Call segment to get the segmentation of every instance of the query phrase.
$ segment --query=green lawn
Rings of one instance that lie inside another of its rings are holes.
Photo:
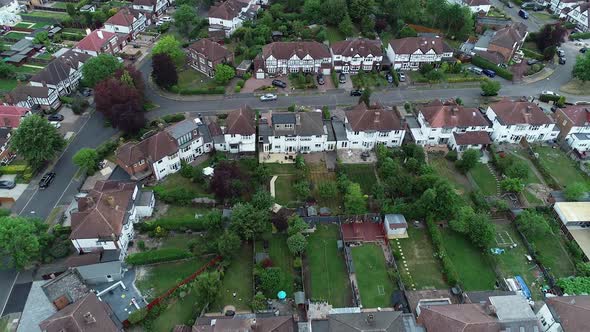
[[[0,79],[0,91],[7,92],[11,91],[13,89],[17,86],[17,81],[14,79]]]
[[[33,29],[37,29],[42,28],[49,25],[53,25],[55,23],[49,22],[37,22],[31,27],[29,28]]]
[[[208,260],[200,258],[191,259],[179,262],[165,263],[147,267],[145,267],[147,274],[136,281],[136,285],[147,299],[152,299],[161,295],[184,279],[189,276],[203,266]]]
[[[542,183],[538,176],[536,174],[532,169],[536,169],[534,165],[530,159],[528,159],[527,153],[524,149],[519,149],[515,151],[512,151],[513,154],[520,156],[524,158],[520,158],[516,157],[521,161],[523,161],[529,165],[530,169],[528,173],[528,177],[525,182],[527,184],[538,183],[538,184]]]
[[[345,40],[345,36],[342,35],[342,34],[337,27],[328,26],[327,28],[326,26],[326,32],[327,38],[330,43],[333,43],[339,41]]]
[[[158,332],[167,332],[172,331],[175,326],[179,324],[187,324],[189,321],[194,322],[195,317],[199,314],[202,308],[197,306],[198,298],[195,291],[191,290],[183,299],[175,299],[173,303],[168,306],[153,322],[153,325],[151,331]]]
[[[360,184],[361,188],[364,193],[368,195],[372,193],[373,188],[377,183],[377,179],[374,170],[374,164],[343,164],[342,168],[344,172],[350,181]]]
[[[294,271],[292,267],[293,259],[286,244],[287,236],[286,234],[273,234],[269,242],[268,253],[275,267],[279,267],[283,271],[285,278],[282,289],[287,293],[287,297],[293,298],[294,286]]]
[[[373,72],[369,73],[360,72],[356,75],[350,75],[352,83],[355,88],[371,88],[375,87],[388,86],[389,84],[385,78],[385,77],[377,73]]]
[[[201,238],[195,235],[181,234],[173,234],[175,235],[170,235],[166,237],[161,240],[160,248],[168,248],[172,247],[175,248],[188,249],[189,242],[192,240],[198,240]]]
[[[426,229],[424,228],[408,227],[408,233],[409,237],[405,239],[397,239],[391,241],[392,250],[403,253],[403,260],[398,259],[397,264],[400,269],[400,273],[409,273],[405,270],[404,261],[407,265],[411,278],[406,278],[413,281],[414,285],[404,285],[409,289],[423,290],[424,289],[445,289],[447,286],[442,273],[439,260],[434,257],[434,251]]]
[[[25,38],[28,34],[29,33],[18,32],[12,31],[4,35],[4,37],[14,39],[20,40]]]
[[[22,28],[30,28],[33,24],[34,26],[34,23],[28,22],[19,22],[19,23],[15,25],[15,27]]]
[[[15,68],[15,71],[18,73],[30,73],[30,74],[39,72],[40,71],[44,69],[42,68],[23,65],[24,66],[19,66]]]
[[[448,179],[450,183],[454,185],[456,189],[464,193],[471,192],[472,188],[470,183],[466,176],[460,173],[455,167],[453,163],[442,156],[437,154],[429,154],[428,158],[429,160],[429,165],[434,168],[437,173],[444,178]]]
[[[187,179],[181,176],[180,173],[175,173],[167,176],[164,180],[159,183],[156,187],[162,187],[166,189],[183,188],[190,191],[196,195],[204,197],[212,197],[212,195],[208,193],[208,189],[206,185],[193,182],[189,179]]]
[[[546,22],[555,21],[551,14],[543,12],[533,12],[532,15],[538,19]]]
[[[26,17],[38,17],[50,19],[63,20],[69,17],[68,13],[62,12],[57,12],[43,11],[35,10],[29,13],[23,14],[24,17],[25,15],[25,19],[26,21]]]
[[[533,206],[542,205],[543,203],[543,201],[538,198],[528,190],[525,188],[523,192],[524,195],[529,203],[529,205]]]
[[[8,329],[9,320],[8,317],[3,317],[5,318],[0,319],[0,332],[9,332]]]
[[[216,302],[209,309],[212,311],[222,312],[224,306],[229,305],[235,306],[237,310],[248,310],[253,296],[252,292],[253,284],[252,278],[253,266],[253,256],[252,258],[253,249],[251,244],[244,244],[239,252],[231,261],[229,267],[225,270],[220,290]],[[235,291],[237,297],[232,297]]]
[[[279,175],[275,182],[275,187],[276,203],[282,205],[288,205],[289,203],[296,202],[297,198],[295,193],[293,189],[293,185],[295,180],[295,175]]]
[[[287,164],[271,163],[267,163],[265,164],[264,164],[268,169],[271,175],[291,174],[295,174],[296,172],[295,164],[293,163]]]
[[[477,185],[484,195],[488,196],[497,195],[497,185],[496,181],[488,167],[484,164],[478,162],[475,167],[471,171],[470,169],[470,174]]]
[[[565,277],[572,276],[575,271],[573,264],[565,247],[563,238],[558,234],[552,232],[549,234],[541,236],[527,237],[529,242],[534,245],[535,248],[540,256],[544,266],[550,270],[556,277]]]
[[[327,225],[320,224],[314,233],[308,237],[307,257],[311,279],[311,294],[307,294],[314,300],[324,300],[336,307],[349,307],[351,304],[351,294],[350,283],[347,272],[344,255],[337,247],[337,242],[340,238],[339,230],[338,226],[333,224]]]
[[[445,229],[443,233],[444,244],[448,255],[454,264],[459,276],[463,283],[463,289],[467,291],[488,290],[493,290],[496,277],[488,261],[484,257],[482,252],[471,244],[464,236],[449,229]]]
[[[542,164],[561,185],[565,187],[573,183],[579,182],[589,184],[588,177],[583,174],[578,168],[574,161],[568,157],[559,149],[553,149],[550,147],[534,147],[534,151],[539,154],[540,163]]]
[[[213,86],[217,86],[214,80],[195,70],[191,68],[189,68],[178,72],[178,82],[177,86],[181,89],[186,89],[207,88]]]
[[[396,287],[392,281],[388,277],[385,259],[381,248],[374,244],[364,244],[361,246],[352,248],[352,254],[354,267],[362,304],[364,308],[391,307],[391,296]]]

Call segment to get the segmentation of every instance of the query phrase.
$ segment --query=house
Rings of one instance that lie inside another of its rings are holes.
[[[50,280],[41,286],[41,288],[47,298],[53,305],[55,309],[60,310],[68,305],[81,299],[91,292],[91,291],[84,282],[80,274],[76,271],[72,269],[69,269],[53,279]]]
[[[418,70],[422,64],[430,64],[437,66],[443,61],[452,58],[453,54],[453,49],[439,37],[406,37],[408,38],[395,39],[391,40],[387,47],[386,54],[394,69],[409,70]]]
[[[215,143],[215,149],[218,151],[227,151],[232,153],[255,152],[256,148],[256,115],[254,111],[247,106],[244,106],[238,110],[230,112],[226,120],[226,126],[222,130],[222,135],[217,134],[216,136],[221,138]]]
[[[208,12],[209,32],[223,32],[226,38],[229,38],[237,29],[241,27],[244,21],[251,20],[255,18],[262,5],[267,4],[269,0],[223,0],[211,6]]]
[[[198,41],[191,44],[188,48],[188,55],[187,59],[190,66],[196,70],[210,77],[215,76],[215,67],[219,64],[231,64],[234,60],[233,54],[223,46],[207,38],[203,38]]]
[[[449,144],[454,137],[453,133],[480,132],[488,132],[490,129],[490,124],[477,108],[469,108],[458,104],[453,100],[444,101],[436,100],[421,108],[416,119],[416,124],[410,126],[410,132],[414,141],[419,145],[426,145]]]
[[[38,97],[38,99],[44,99],[51,102],[52,98],[53,90],[56,90],[59,96],[64,96],[69,94],[77,88],[82,76],[82,68],[84,64],[91,56],[83,53],[76,52],[69,50],[62,55],[50,62],[46,67],[31,78],[29,84],[35,87],[48,87],[47,96]],[[57,103],[55,101],[52,105]],[[35,91],[39,92],[40,90]]]
[[[21,7],[17,0],[0,0],[0,25],[4,25],[13,26],[20,22],[21,18],[19,14],[21,11]]]
[[[16,155],[8,148],[10,147],[11,129],[7,128],[0,128],[0,165],[4,165],[8,164],[12,160],[13,160]]]
[[[491,4],[489,0],[451,0],[448,2],[461,5],[468,6],[472,13],[478,14],[479,13],[487,14],[491,8]]]
[[[122,261],[119,260],[120,254],[120,250],[98,250],[90,253],[74,254],[67,259],[66,264],[69,268],[75,269],[87,285],[93,285],[106,283],[116,281],[120,281],[123,277],[125,270]]]
[[[569,240],[576,242],[584,254],[587,261],[590,256],[590,228],[590,202],[556,202],[553,207],[556,216],[561,221],[560,225],[562,230]]]
[[[261,151],[267,153],[282,153],[291,154],[317,152],[323,151],[327,148],[327,129],[323,121],[321,112],[276,112],[268,111],[260,114],[259,125],[259,141],[261,144]]]
[[[332,56],[327,46],[321,43],[314,41],[295,41],[293,42],[273,42],[264,46],[261,54],[258,55],[254,62],[256,77],[258,79],[263,79],[268,75],[282,75],[299,72],[308,73],[322,73],[326,75],[330,74],[332,63]]]
[[[11,129],[19,127],[21,121],[26,117],[32,114],[29,108],[22,107],[16,106],[0,105],[0,128],[7,128]]]
[[[293,316],[259,317],[251,317],[252,315],[245,317],[241,317],[237,314],[235,317],[219,316],[213,316],[209,317],[205,316],[197,318],[194,326],[178,325],[172,330],[176,332],[204,331],[211,332],[242,331],[246,332],[253,331],[276,332],[293,332],[297,331],[297,326],[292,317]]]
[[[492,124],[492,140],[499,143],[503,142],[516,143],[520,142],[523,138],[530,142],[546,141],[556,139],[559,132],[555,125],[554,120],[550,117],[537,105],[531,102],[524,100],[510,100],[506,98],[498,102],[489,105],[486,111],[486,116]]]
[[[562,331],[566,332],[585,331],[590,331],[590,320],[587,319],[590,314],[590,296],[585,296],[568,296],[550,297],[546,298],[545,303],[537,313],[538,318],[541,323],[543,332],[555,332]]]
[[[198,157],[204,153],[204,137],[199,133],[198,124],[192,119],[186,119],[175,124],[175,125],[167,127],[163,130],[174,140],[178,154],[178,163],[181,160],[189,163],[193,161]]]
[[[550,11],[561,16],[560,14],[564,11],[564,9],[568,8],[568,10],[578,5],[578,3],[582,2],[584,0],[548,0],[549,4],[549,7]]]
[[[155,204],[153,193],[148,201],[142,200],[143,195],[135,183],[115,181],[98,181],[93,189],[84,197],[78,198],[78,210],[71,213],[71,230],[70,238],[78,253],[91,253],[98,250],[119,250],[119,260],[123,260],[127,253],[128,243],[134,238],[134,230],[133,223],[137,222],[143,217],[150,216]],[[136,206],[141,206],[145,203],[149,208],[137,210]],[[142,214],[149,211],[148,215]]]
[[[363,38],[357,38],[333,43],[330,50],[332,55],[332,62],[335,70],[339,72],[355,74],[361,70],[366,71],[380,71],[383,58],[383,52],[381,42],[380,40],[371,40]]]
[[[574,23],[579,31],[586,32],[590,32],[590,2],[583,2],[585,3],[580,3],[574,6],[567,14],[566,18],[568,22]]]
[[[369,107],[364,103],[360,103],[350,110],[345,112],[345,121],[346,135],[349,142],[347,148],[353,149],[372,150],[376,145],[381,144],[391,147],[397,147],[401,145],[405,135],[405,120],[398,114],[396,110],[387,109],[380,105],[374,105]]]
[[[89,5],[85,5],[81,7],[80,7],[79,11],[82,12],[88,12],[92,13],[96,11],[96,6],[92,4],[87,4]]]
[[[105,30],[95,30],[78,42],[73,50],[77,52],[84,53],[92,56],[96,56],[99,54],[105,53],[114,55],[122,50],[122,49],[126,44],[125,38],[120,38],[116,33]]]
[[[57,332],[61,331],[76,332],[117,332],[122,330],[112,321],[116,318],[109,306],[100,300],[94,293],[90,292],[82,298],[66,306],[39,324],[40,329],[45,332]]]
[[[478,41],[473,46],[472,54],[477,54],[496,64],[508,63],[513,56],[520,48],[524,42],[528,34],[526,25],[525,24],[518,22],[502,28],[496,31],[492,30],[486,30],[483,35],[479,37]]]
[[[556,124],[560,131],[559,138],[567,143],[572,150],[580,157],[585,158],[587,153],[590,149],[590,106],[578,105],[579,106],[572,105],[558,109],[555,113]]]
[[[137,11],[144,12],[149,17],[155,16],[159,16],[165,12],[170,5],[170,1],[166,0],[134,0],[132,5],[132,9]]]
[[[489,133],[486,131],[470,131],[461,133],[459,132],[454,132],[449,141],[449,148],[457,152],[463,152],[469,149],[474,149],[481,150],[485,148],[492,143]]]
[[[6,102],[12,105],[28,108],[32,108],[38,105],[43,109],[47,110],[51,108],[57,109],[61,104],[59,97],[58,90],[44,86],[20,85],[6,95]]]
[[[147,25],[147,20],[144,13],[127,7],[122,7],[117,13],[109,18],[104,24],[103,30],[113,33],[127,35],[127,42],[129,42],[136,38],[137,34],[143,31]]]
[[[386,214],[384,217],[384,226],[386,235],[388,239],[404,238],[408,238],[407,229],[408,225],[404,216],[400,214]]]

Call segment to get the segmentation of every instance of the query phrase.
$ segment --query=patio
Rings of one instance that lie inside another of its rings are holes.
[[[350,150],[337,150],[337,154],[341,161],[345,164],[369,164],[374,163],[378,160],[374,151]],[[364,153],[366,157],[362,157]]]

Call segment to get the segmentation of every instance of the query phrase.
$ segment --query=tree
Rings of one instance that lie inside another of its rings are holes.
[[[323,199],[329,199],[334,197],[337,195],[338,191],[336,183],[333,181],[327,181],[325,182],[321,182],[318,187],[318,195]]]
[[[456,161],[456,167],[464,174],[468,173],[467,172],[475,167],[479,160],[479,154],[480,154],[479,150],[473,149],[469,149],[463,153],[461,159]]]
[[[129,101],[123,104],[114,105],[113,110],[118,116],[113,124],[116,127],[120,129],[123,133],[128,134],[134,135],[138,133],[141,129],[145,127],[147,122],[143,108],[143,106],[134,101]]]
[[[0,78],[14,78],[15,76],[16,71],[16,67],[7,63],[3,62],[0,62]]]
[[[146,122],[143,107],[143,92],[132,84],[127,83],[116,77],[112,77],[98,83],[95,88],[95,94],[96,110],[104,115],[113,127],[119,128],[127,133],[135,133],[139,129],[144,126]],[[129,73],[126,75],[121,74],[121,77],[132,77]],[[143,83],[138,82],[138,85]]]
[[[327,24],[333,26],[337,26],[346,19],[347,16],[351,26],[352,26],[352,22],[348,14],[348,10],[346,0],[327,0],[321,2],[321,8],[320,12],[323,19]],[[341,30],[339,26],[339,28],[342,33],[342,28]]]
[[[529,172],[529,167],[527,163],[523,161],[515,159],[511,159],[513,160],[509,166],[507,166],[504,172],[508,177],[513,178],[517,178],[522,180],[526,180],[528,178]]]
[[[345,211],[350,215],[355,215],[364,214],[366,211],[366,198],[362,192],[359,184],[351,182],[347,187],[344,199],[344,203]]]
[[[358,23],[369,16],[369,15],[373,14],[373,10],[375,6],[374,0],[349,0],[349,11],[350,15],[354,22]]]
[[[43,247],[44,237],[46,237],[47,225],[36,219],[4,216],[0,218],[0,252],[4,255],[10,257],[9,265],[20,269],[25,267],[38,258]]]
[[[352,36],[354,29],[354,27],[351,19],[349,15],[347,14],[343,17],[342,21],[339,22],[338,27],[338,28],[342,34],[346,37],[348,37]]]
[[[223,85],[225,84],[230,80],[235,77],[235,69],[229,65],[225,64],[218,64],[215,68],[215,81],[219,84]]]
[[[532,236],[540,236],[548,234],[551,230],[549,225],[546,219],[540,214],[528,210],[524,210],[516,219],[516,223],[518,227],[525,235]]]
[[[221,201],[238,197],[245,191],[241,183],[246,182],[247,178],[242,172],[236,163],[228,161],[221,161],[217,166],[210,182],[210,189],[215,195],[215,197]]]
[[[398,38],[417,37],[417,33],[414,29],[409,26],[405,25],[398,33]]]
[[[500,90],[501,86],[500,82],[488,79],[483,79],[485,80],[481,81],[480,86],[484,96],[496,96]]]
[[[253,196],[251,202],[251,203],[254,207],[255,208],[261,210],[268,210],[272,207],[274,203],[274,199],[267,190],[258,190]]]
[[[83,169],[85,169],[88,175],[94,174],[97,168],[98,164],[98,154],[96,150],[91,148],[82,148],[73,156],[73,160],[74,164]]]
[[[322,17],[322,1],[320,0],[305,0],[303,6],[303,16],[307,18],[310,22],[311,23],[316,23],[320,21]]]
[[[276,267],[272,267],[264,269],[259,275],[260,280],[260,285],[266,296],[270,298],[274,298],[281,289],[280,289],[283,284],[284,274],[280,268]]]
[[[475,216],[475,212],[473,210],[470,206],[463,206],[458,209],[455,218],[450,221],[449,224],[452,230],[461,233],[465,233],[468,231],[468,227],[472,220]]]
[[[468,225],[467,231],[469,238],[473,244],[480,248],[484,249],[490,247],[494,241],[496,232],[494,224],[490,221],[488,215],[479,214],[474,217]]]
[[[250,240],[266,231],[270,228],[269,215],[269,211],[259,210],[255,209],[250,203],[237,203],[232,210],[231,223],[231,228],[235,233],[240,235],[244,240]]]
[[[168,54],[164,53],[153,56],[152,63],[152,76],[156,84],[161,87],[167,89],[177,84],[178,82],[178,74],[174,63]]]
[[[310,193],[309,182],[306,180],[302,180],[297,182],[293,185],[293,190],[295,191],[296,195],[299,200],[303,200],[309,197]]]
[[[178,7],[174,14],[174,24],[182,34],[187,35],[190,31],[190,29],[198,16],[195,7],[191,6],[187,4],[183,4]]]
[[[502,180],[500,184],[501,187],[503,191],[517,193],[521,192],[524,188],[524,185],[521,179],[515,178],[507,178],[503,180]]]
[[[48,47],[50,44],[50,40],[47,31],[42,31],[38,33],[37,33],[34,38],[33,40],[33,44],[40,44],[46,46],[44,47]]]
[[[305,230],[309,228],[308,224],[300,217],[296,215],[291,217],[288,220],[288,235],[291,236],[295,234],[300,233]]]
[[[580,182],[576,182],[567,186],[564,191],[564,194],[567,200],[572,201],[577,201],[581,199],[585,194],[587,190],[585,184]]]
[[[230,257],[236,254],[239,250],[241,246],[241,240],[239,236],[232,231],[226,229],[217,240],[217,252],[220,256],[225,257]]]
[[[536,41],[538,48],[543,51],[548,47],[559,46],[564,41],[567,34],[567,29],[560,23],[556,23],[554,24],[546,24],[536,35],[537,38]]]
[[[359,99],[359,105],[360,103],[364,103],[368,106],[366,107],[370,107],[370,100],[372,92],[370,88],[366,87],[363,91]]]
[[[573,76],[583,82],[590,81],[590,52],[587,52],[586,54],[579,56],[576,58],[576,62],[573,69]]]
[[[24,118],[15,132],[11,140],[11,147],[17,152],[19,156],[23,157],[33,169],[37,169],[46,161],[54,158],[57,154],[65,145],[65,141],[61,135],[54,126],[50,124],[47,120],[37,115],[33,115]]]
[[[258,291],[255,295],[252,300],[251,307],[252,311],[255,312],[261,311],[265,310],[268,306],[267,301],[267,299],[262,292]]]
[[[305,250],[307,245],[307,241],[304,235],[300,233],[296,233],[288,238],[287,241],[287,245],[292,255],[298,255],[302,254]]]
[[[205,306],[215,301],[221,284],[220,275],[216,270],[212,272],[206,272],[201,274],[196,278],[193,286],[195,291],[197,295],[198,300],[201,305]]]
[[[168,54],[177,67],[183,66],[185,58],[185,54],[182,49],[180,41],[176,40],[172,35],[166,35],[160,39],[152,49],[152,55],[154,56],[158,54]]]
[[[82,68],[82,72],[83,82],[86,86],[94,87],[100,82],[108,78],[112,77],[115,72],[123,68],[123,64],[119,62],[117,58],[109,54],[104,53],[97,56],[98,57],[93,57],[86,61]]]

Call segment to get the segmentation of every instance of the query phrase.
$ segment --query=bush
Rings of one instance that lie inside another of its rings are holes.
[[[185,250],[176,248],[163,248],[165,249],[152,250],[144,252],[131,254],[125,259],[126,263],[133,265],[142,265],[151,264],[176,260],[187,258],[191,256],[191,253]]]
[[[57,240],[51,247],[49,250],[49,254],[54,258],[62,258],[68,256],[68,255],[70,251],[70,241],[63,241]]]
[[[99,145],[96,150],[99,158],[97,159],[101,160],[105,158],[116,150],[118,146],[118,142],[115,140],[108,140]]]
[[[26,165],[9,165],[5,166],[0,166],[0,174],[19,174],[23,173],[28,170],[28,166]]]
[[[560,96],[554,95],[548,95],[542,94],[541,96],[540,94],[539,100],[543,102],[549,102],[551,101],[555,102],[559,101]]]
[[[537,60],[542,61],[544,60],[544,56],[541,54],[535,51],[529,49],[523,48],[521,48],[522,51],[525,57],[531,58]]]
[[[585,32],[587,33],[573,33],[568,37],[572,40],[587,39],[589,39],[590,37],[590,32]]]
[[[338,88],[339,86],[338,73],[337,75],[336,71],[332,70],[331,75],[332,81],[334,85],[335,88]]]
[[[445,250],[442,235],[437,225],[433,222],[431,218],[428,218],[426,222],[429,233],[431,237],[431,240],[437,254],[441,261],[442,267],[442,271],[446,278],[449,285],[460,285],[461,281],[452,261],[448,257]]]
[[[512,80],[513,78],[513,74],[509,71],[505,69],[500,67],[484,58],[480,56],[476,55],[472,57],[472,64],[481,68],[485,69],[489,69],[494,71],[498,74],[497,75],[508,80]]]
[[[178,113],[176,114],[172,114],[166,115],[162,117],[162,120],[167,123],[172,123],[179,122],[185,119],[185,115],[182,113]]]
[[[170,204],[189,205],[195,196],[192,192],[184,188],[170,188],[170,189],[159,186],[154,187],[154,192],[160,200],[166,203]]]
[[[59,97],[60,101],[64,104],[66,104],[71,105],[73,102],[73,98],[71,97],[66,96],[63,96]]]
[[[130,315],[129,313],[128,319],[129,323],[133,325],[138,323],[142,321],[147,315],[148,312],[147,307],[143,307],[143,308],[133,311]]]
[[[201,217],[201,218],[174,217],[163,217],[150,222],[146,222],[142,223],[137,226],[140,230],[145,231],[151,231],[155,230],[158,226],[165,230],[170,231],[174,230],[179,231],[189,230],[196,231],[201,231],[206,230],[205,218]]]
[[[180,88],[176,85],[169,88],[168,91],[182,95],[190,95],[213,94],[224,94],[225,92],[225,87],[218,87],[220,86],[209,88]]]
[[[454,150],[450,150],[445,157],[448,160],[454,162],[458,159],[458,155],[456,151]]]

